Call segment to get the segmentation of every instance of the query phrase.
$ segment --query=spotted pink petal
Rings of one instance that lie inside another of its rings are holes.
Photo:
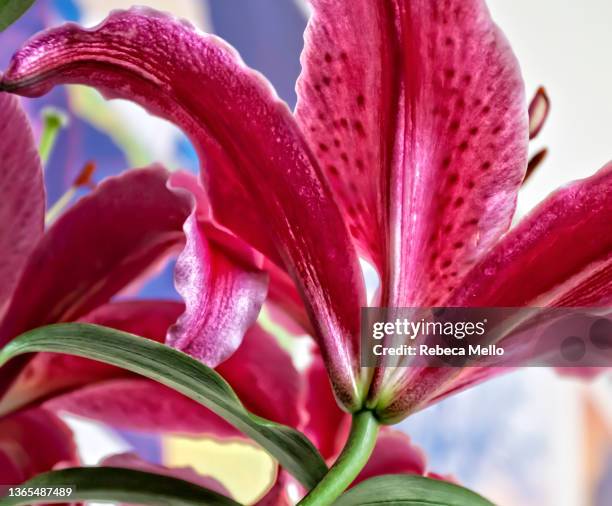
[[[450,301],[454,305],[512,307],[517,306],[604,306],[610,302],[612,294],[612,234],[610,230],[612,219],[612,164],[608,164],[592,177],[574,182],[554,192],[501,241],[467,277],[461,287]]]
[[[30,360],[11,385],[0,401],[0,414],[10,412],[26,404],[38,399],[93,383],[113,378],[124,377],[129,374],[125,371],[99,362],[69,355],[53,353],[38,353]],[[152,339],[160,342],[164,341],[168,329],[183,311],[183,304],[176,302],[152,300],[115,302],[102,306],[82,318],[82,321],[110,327]],[[0,369],[0,382],[6,373],[4,369]]]
[[[48,471],[59,465],[77,465],[79,460],[71,431],[58,417],[43,409],[37,408],[23,411],[4,417],[0,418],[0,485],[17,485],[40,473]]]
[[[105,458],[100,465],[111,467],[138,470],[176,478],[191,482],[228,497],[232,497],[229,491],[217,480],[209,476],[205,476],[198,474],[192,467],[172,468],[158,465],[147,462],[135,454],[131,453],[124,453]]]
[[[385,2],[314,0],[312,4],[314,12],[305,34],[305,48],[301,58],[303,70],[298,82],[298,103],[296,109],[296,117],[338,196],[352,235],[364,253],[383,271],[386,267],[384,259],[388,253],[386,223],[388,219],[387,179],[392,161],[396,121],[392,107],[398,107],[398,80],[395,74],[396,54],[398,41],[391,24],[394,14]]]
[[[95,419],[116,427],[154,432],[169,432],[189,434],[206,434],[222,438],[239,437],[240,433],[221,418],[199,404],[172,390],[152,381],[132,377],[99,382],[53,398],[45,404],[46,408],[56,411],[65,411],[80,416]],[[279,347],[274,338],[257,327],[253,327],[247,334],[240,348],[226,361],[216,369],[232,386],[247,408],[256,414],[278,422],[296,427],[300,423],[299,400],[300,381],[289,355]]]
[[[196,201],[194,209],[183,226],[186,239],[186,246],[179,256],[175,267],[175,284],[186,305],[185,311],[168,333],[167,344],[191,355],[212,367],[218,365],[238,348],[246,332],[256,320],[267,293],[268,279],[266,274],[256,265],[257,261],[249,250],[226,233],[214,229],[213,224],[206,220],[209,204],[204,192],[193,176],[183,173],[174,173],[171,179],[172,188],[183,188],[192,192]],[[208,236],[212,230],[216,236]]]
[[[31,129],[17,99],[5,93],[0,93],[0,220],[2,226],[0,233],[0,319],[6,309],[27,259],[44,231],[45,198],[41,166],[36,149]]]
[[[554,192],[503,238],[467,276],[448,302],[450,306],[497,307],[606,307],[612,300],[612,234],[610,230],[612,219],[612,164],[608,164],[593,176],[572,183]],[[461,371],[449,368],[407,368],[395,387],[395,400],[379,415],[392,420],[396,416],[403,417],[455,391],[461,390],[501,372],[495,368]],[[521,341],[518,334],[512,342]]]
[[[526,166],[528,128],[527,113],[519,67],[504,37],[492,21],[483,0],[453,0],[443,3],[426,0],[387,2],[314,0],[314,14],[307,33],[307,45],[303,58],[304,72],[300,80],[297,117],[335,188],[354,237],[377,265],[383,281],[382,305],[396,306],[441,305],[466,272],[509,227]]]
[[[364,299],[363,281],[354,248],[341,214],[317,162],[286,105],[279,102],[261,77],[244,66],[235,52],[215,37],[199,33],[187,24],[149,10],[134,9],[127,12],[116,12],[95,29],[85,30],[71,24],[49,31],[31,40],[14,58],[2,81],[2,88],[30,96],[41,95],[59,83],[79,83],[95,86],[109,97],[129,98],[182,127],[194,143],[203,163],[203,180],[210,192],[216,219],[258,248],[283,260],[304,296],[340,399],[350,408],[358,405],[356,379],[360,305]]]

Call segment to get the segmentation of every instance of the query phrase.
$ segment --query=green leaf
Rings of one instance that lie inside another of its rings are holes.
[[[301,433],[289,427],[261,418],[247,411],[229,384],[216,372],[202,363],[179,351],[147,339],[101,326],[77,323],[68,323],[42,327],[23,334],[14,339],[0,351],[0,367],[15,356],[31,352],[55,352],[75,355],[100,361],[126,369],[161,383],[181,393],[207,407],[258,443],[307,488],[313,488],[328,470],[325,462],[309,440]]]
[[[107,467],[97,468],[73,468],[41,474],[21,485],[20,488],[31,488],[36,489],[74,487],[72,494],[68,497],[6,496],[0,500],[0,506],[13,506],[40,503],[61,503],[81,501],[99,501],[162,506],[199,506],[203,505],[226,506],[239,506],[237,502],[220,494],[187,481],[162,475],[128,469]]]
[[[33,4],[35,0],[0,0],[0,31],[3,31],[7,28],[23,15]]]
[[[379,505],[391,506],[395,505],[424,506],[493,506],[493,504],[479,495],[465,488],[443,481],[411,475],[384,475],[366,480],[343,494],[334,504],[334,506],[350,506]]]

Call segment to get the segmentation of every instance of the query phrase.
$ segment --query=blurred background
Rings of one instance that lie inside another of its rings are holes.
[[[612,504],[612,378],[608,375],[588,384],[560,377],[552,371],[533,368],[513,373],[451,398],[403,422],[400,427],[428,454],[430,471],[449,475],[503,506],[603,506]],[[521,63],[528,95],[544,84],[553,104],[547,123],[531,149],[549,148],[549,156],[524,188],[519,199],[519,215],[526,213],[552,190],[570,180],[588,176],[612,158],[612,69],[610,65],[612,4],[609,0],[562,2],[555,0],[488,0],[494,18],[506,33]],[[50,207],[65,193],[87,161],[96,163],[95,179],[158,160],[169,166],[197,170],[197,159],[187,139],[171,125],[150,116],[137,106],[120,101],[106,102],[93,90],[77,87],[56,90],[45,98],[25,102],[39,133],[44,109],[51,104],[68,115],[69,125],[61,131],[46,169]],[[246,63],[264,73],[290,107],[295,104],[294,83],[300,71],[299,59],[309,8],[303,0],[142,0],[136,4],[147,5],[184,17],[203,30],[215,32],[238,49]],[[199,472],[217,477],[241,502],[255,501],[272,477],[273,465],[266,455],[249,445],[114,431],[83,420],[71,418],[85,463],[94,464],[107,455],[133,450],[150,460],[172,466],[191,466]],[[24,18],[2,35],[0,63],[4,69],[10,55],[23,41],[38,30],[68,20],[94,26],[112,9],[130,7],[134,0],[39,0]],[[143,289],[142,297],[175,297],[171,265]]]

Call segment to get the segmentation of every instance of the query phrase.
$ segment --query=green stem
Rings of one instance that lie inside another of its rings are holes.
[[[62,112],[53,108],[47,108],[42,112],[43,120],[43,128],[39,144],[39,156],[44,167],[49,158],[56,141],[59,131],[67,125],[67,116]]]
[[[327,474],[298,504],[298,506],[325,506],[333,503],[353,481],[366,464],[374,448],[379,428],[379,424],[372,411],[360,411],[354,414],[350,433],[346,444],[342,452]]]

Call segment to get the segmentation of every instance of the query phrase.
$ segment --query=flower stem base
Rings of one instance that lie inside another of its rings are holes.
[[[325,476],[298,504],[298,506],[325,506],[333,503],[353,481],[366,464],[374,448],[379,428],[379,424],[372,411],[366,410],[354,414],[350,433],[346,444],[341,454]]]

